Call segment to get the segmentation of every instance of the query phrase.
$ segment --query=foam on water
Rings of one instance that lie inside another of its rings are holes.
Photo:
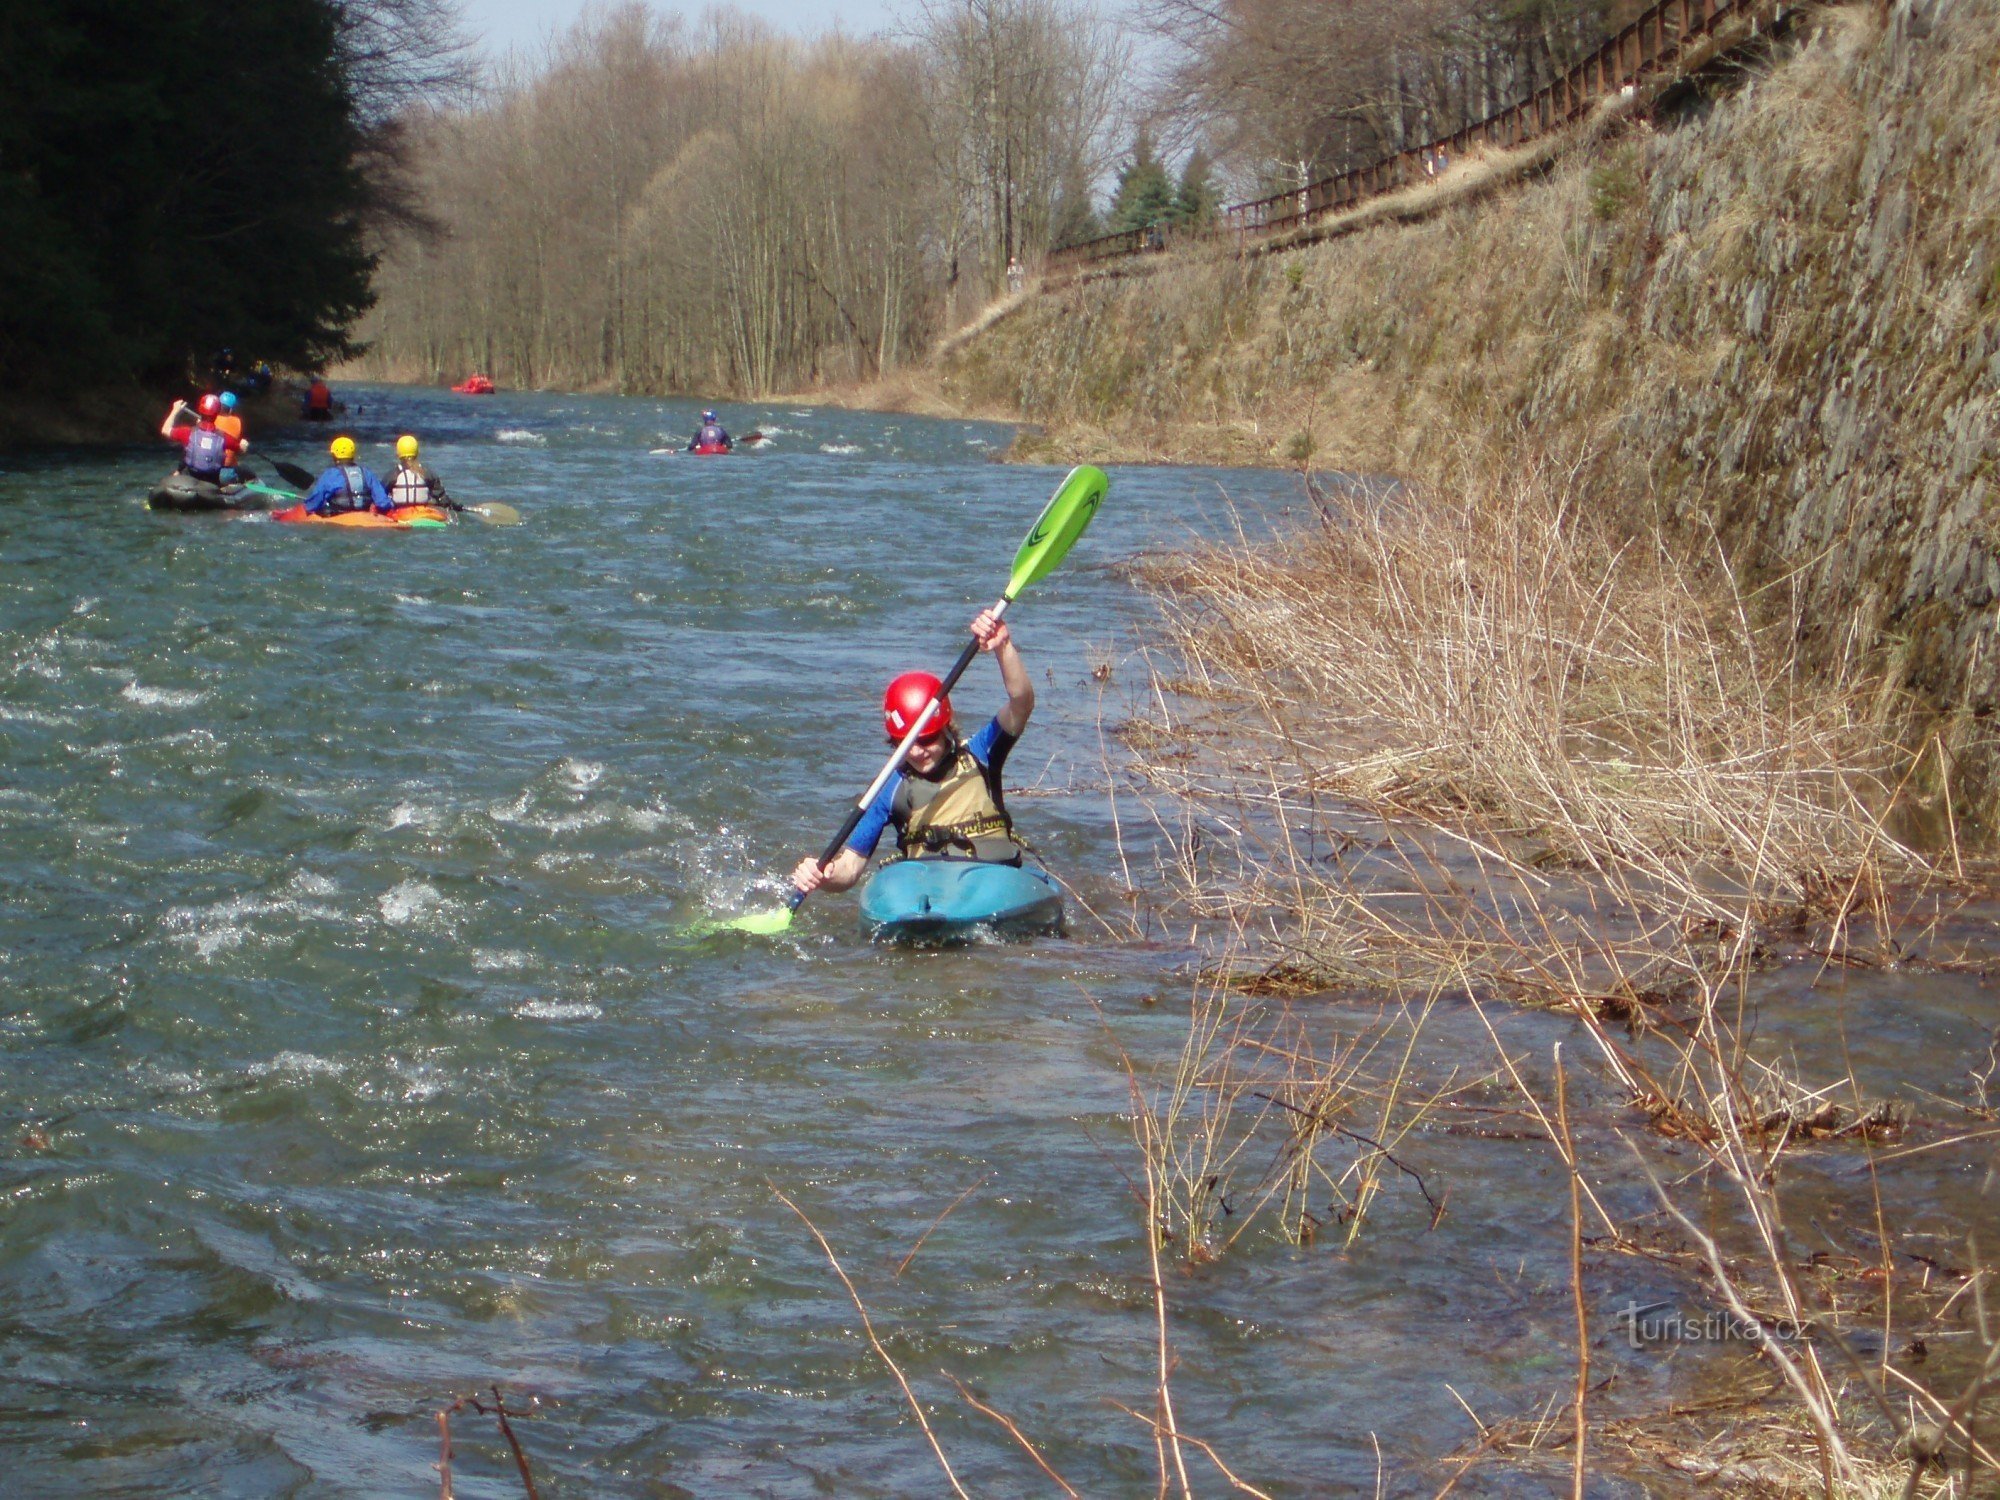
[[[536,446],[546,446],[547,440],[542,434],[524,428],[498,430],[495,435],[496,440],[503,443]]]
[[[250,1064],[245,1070],[249,1076],[256,1078],[279,1078],[302,1079],[321,1077],[334,1078],[344,1075],[349,1069],[346,1063],[300,1051],[288,1049],[279,1053],[268,1061]]]
[[[206,691],[147,687],[134,680],[124,687],[120,695],[143,706],[176,709],[192,707],[202,702],[208,696]]]
[[[378,896],[377,905],[383,920],[393,926],[408,926],[448,912],[450,903],[435,887],[421,880],[408,879]]]
[[[544,1020],[592,1020],[601,1018],[603,1012],[600,1006],[586,1002],[564,1002],[545,1000],[537,1000],[524,1003],[514,1009],[513,1014],[518,1018]]]

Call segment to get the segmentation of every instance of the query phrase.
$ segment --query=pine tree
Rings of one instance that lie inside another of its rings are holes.
[[[1068,167],[1060,184],[1051,220],[1050,243],[1052,249],[1060,249],[1090,240],[1105,232],[1095,207],[1089,181],[1079,161]]]
[[[1130,162],[1120,171],[1117,190],[1109,213],[1110,227],[1119,232],[1142,230],[1169,222],[1173,212],[1175,197],[1174,185],[1158,156],[1149,130],[1142,126],[1136,135]]]
[[[1183,170],[1173,203],[1172,222],[1178,227],[1205,228],[1216,220],[1220,204],[1220,194],[1213,178],[1211,161],[1204,149],[1197,147],[1191,154]]]

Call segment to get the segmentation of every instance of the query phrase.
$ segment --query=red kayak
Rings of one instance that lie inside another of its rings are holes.
[[[490,395],[495,393],[496,388],[493,382],[486,375],[474,373],[470,375],[462,382],[451,387],[454,393],[470,395]]]
[[[701,456],[711,456],[727,454],[732,451],[730,447],[719,444],[696,444],[685,450],[694,455]]]

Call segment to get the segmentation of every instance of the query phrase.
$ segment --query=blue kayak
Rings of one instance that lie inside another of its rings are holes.
[[[1052,879],[1038,870],[969,859],[902,859],[883,866],[868,881],[861,898],[861,918],[877,938],[911,941],[938,941],[971,937],[979,929],[1012,933],[1060,931],[1063,918],[1062,895]]]

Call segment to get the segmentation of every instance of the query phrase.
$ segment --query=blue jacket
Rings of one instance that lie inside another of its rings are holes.
[[[386,512],[393,508],[393,502],[381,479],[371,470],[359,464],[334,465],[325,471],[304,498],[304,506],[309,513],[316,514],[366,508],[371,502],[375,510]]]

